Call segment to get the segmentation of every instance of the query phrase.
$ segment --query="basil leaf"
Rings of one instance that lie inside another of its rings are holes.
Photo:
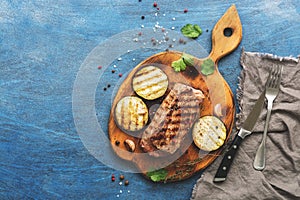
[[[184,62],[187,66],[194,66],[194,60],[193,59],[194,57],[188,54],[184,53],[183,52],[182,58]]]
[[[198,25],[186,24],[185,26],[181,28],[181,31],[183,35],[190,38],[194,38],[194,39],[198,37],[198,36],[202,34],[202,30],[201,29]]]
[[[167,170],[163,169],[158,169],[160,170],[151,171],[146,173],[146,174],[152,181],[156,182],[161,181],[166,179],[168,173]]]
[[[215,66],[215,65],[212,59],[208,59],[204,60],[204,61],[201,66],[201,73],[207,76],[208,75],[212,74],[214,72]]]
[[[171,65],[175,71],[175,72],[179,72],[184,70],[186,69],[186,65],[182,58],[178,59],[180,60],[174,61],[173,61]]]

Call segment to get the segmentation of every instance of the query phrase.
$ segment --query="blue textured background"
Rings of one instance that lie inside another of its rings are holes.
[[[0,160],[0,199],[118,199],[117,195],[123,199],[189,199],[193,186],[200,177],[200,173],[185,181],[169,184],[154,184],[138,174],[124,173],[125,177],[130,181],[130,186],[119,185],[119,181],[111,182],[110,178],[113,173],[117,176],[122,173],[104,165],[92,156],[84,147],[76,131],[72,114],[72,94],[73,84],[80,66],[85,58],[93,48],[113,35],[123,31],[140,28],[141,24],[147,27],[153,27],[156,21],[154,14],[153,1],[145,0],[105,0],[97,1],[61,0],[55,1],[41,0],[25,1],[1,0],[0,5]],[[205,32],[197,40],[209,53],[211,46],[211,30],[217,21],[232,3],[236,4],[243,26],[243,40],[237,50],[220,61],[219,69],[235,93],[237,86],[238,76],[241,70],[239,63],[240,52],[243,46],[245,50],[271,53],[283,56],[297,56],[300,51],[300,0],[225,1],[217,0],[211,1],[193,0],[177,1],[173,0],[163,1],[157,1],[161,13],[167,14],[158,21],[167,28],[174,26],[176,31],[187,23],[198,23]],[[188,13],[183,13],[184,8],[188,8]],[[141,20],[143,14],[145,19]]]

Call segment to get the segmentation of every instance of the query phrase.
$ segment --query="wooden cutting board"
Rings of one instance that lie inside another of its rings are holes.
[[[135,163],[142,173],[147,177],[147,173],[168,161],[166,158],[155,158],[143,152],[139,144],[140,138],[124,132],[116,125],[114,118],[114,110],[116,105],[120,99],[126,96],[137,96],[132,87],[132,79],[135,73],[142,67],[153,63],[167,74],[169,80],[169,84],[172,85],[177,82],[181,82],[191,86],[202,91],[206,97],[201,104],[200,110],[201,116],[211,115],[215,115],[214,109],[217,104],[221,105],[223,116],[217,116],[222,120],[226,127],[227,131],[227,137],[225,143],[228,139],[232,130],[234,121],[235,109],[233,95],[228,85],[218,70],[217,64],[219,59],[233,51],[239,44],[242,38],[242,27],[235,5],[232,5],[216,24],[212,32],[212,49],[210,55],[206,58],[199,59],[194,57],[194,64],[192,67],[188,66],[185,71],[179,72],[175,72],[171,66],[172,62],[181,58],[182,53],[173,51],[163,52],[154,55],[143,61],[130,72],[121,85],[114,99],[111,110],[108,127],[111,145],[116,154],[121,158]],[[203,169],[213,162],[221,153],[222,148],[211,152],[206,152],[199,150],[192,141],[188,148],[185,152],[175,152],[179,157],[170,164],[162,168],[167,174],[163,181],[167,182],[178,181],[188,178],[198,171]],[[202,63],[207,59],[211,59],[215,64],[215,68],[213,74],[209,75],[204,75],[200,72]],[[124,144],[125,139],[130,139],[135,143],[136,147],[135,152],[129,152]],[[144,101],[149,109],[153,105],[158,105],[164,100],[160,98],[152,101]],[[134,133],[138,135],[142,133]]]

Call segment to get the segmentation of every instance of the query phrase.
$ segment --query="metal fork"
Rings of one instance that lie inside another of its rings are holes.
[[[276,98],[279,92],[279,89],[281,78],[282,67],[276,66],[277,67],[273,67],[271,71],[271,75],[268,79],[266,85],[265,96],[267,100],[267,115],[264,129],[262,141],[257,150],[254,161],[253,166],[256,170],[263,170],[265,167],[265,156],[266,140],[270,117],[274,99]]]

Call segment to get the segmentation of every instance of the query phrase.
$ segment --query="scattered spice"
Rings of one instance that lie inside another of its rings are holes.
[[[121,174],[119,178],[121,179],[119,180],[124,180],[124,175]]]
[[[111,179],[114,183],[115,180],[115,178],[114,174],[112,174]]]
[[[153,7],[157,7],[157,3],[155,1],[153,4]]]
[[[184,10],[184,13],[187,13],[188,11],[188,9],[186,7]]]
[[[110,71],[113,73],[115,73],[115,70]]]
[[[105,87],[102,89],[105,91],[108,89]]]
[[[129,185],[129,181],[127,180],[125,180],[125,186]]]
[[[122,77],[122,73],[119,73],[119,77]]]
[[[109,84],[106,86],[109,88],[112,86]]]
[[[102,66],[98,66],[98,69],[102,69]]]
[[[144,20],[145,18],[145,16],[141,16],[141,19]]]
[[[115,145],[119,146],[120,142],[121,141],[117,140],[115,141]]]

